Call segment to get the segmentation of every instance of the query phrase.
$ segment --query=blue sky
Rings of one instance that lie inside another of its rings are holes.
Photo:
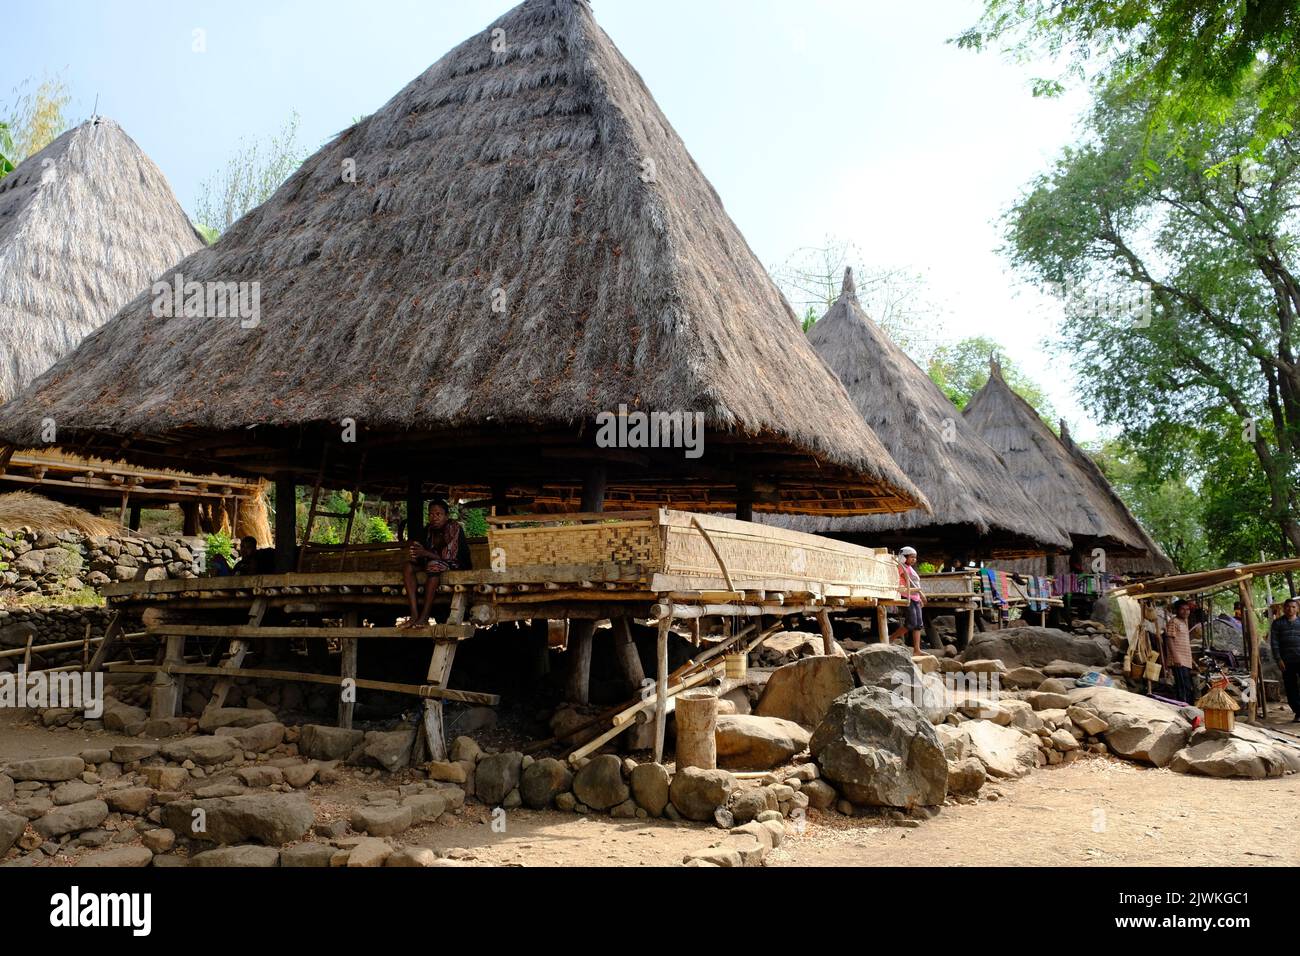
[[[1028,91],[1030,71],[993,54],[964,52],[945,42],[979,17],[976,0],[653,0],[594,0],[595,16],[644,79],[759,257],[771,267],[831,236],[854,244],[866,266],[920,271],[941,313],[932,336],[942,341],[980,333],[1000,341],[1009,356],[1042,384],[1081,439],[1099,434],[1073,399],[1070,370],[1043,347],[1054,336],[1061,309],[1020,285],[999,254],[998,216],[1074,134],[1086,100],[1079,92],[1056,101],[1035,100]],[[73,92],[72,116],[83,120],[94,108],[119,122],[166,173],[182,205],[193,214],[201,182],[219,170],[242,138],[269,138],[295,110],[301,116],[300,143],[312,151],[358,116],[374,111],[442,54],[512,7],[510,0],[223,0],[47,0],[6,11],[0,42],[0,103],[24,79],[59,73]],[[194,30],[205,30],[206,52],[194,52]]]

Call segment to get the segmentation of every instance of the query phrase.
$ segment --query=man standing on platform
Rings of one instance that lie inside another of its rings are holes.
[[[1292,596],[1283,603],[1283,614],[1272,622],[1269,632],[1269,639],[1272,652],[1281,670],[1289,706],[1293,713],[1293,722],[1300,722],[1300,599]]]

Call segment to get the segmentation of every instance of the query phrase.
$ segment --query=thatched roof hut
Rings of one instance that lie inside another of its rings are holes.
[[[734,505],[746,485],[756,510],[897,511],[925,503],[806,342],[799,323],[638,75],[596,23],[584,0],[528,0],[446,55],[382,107],[319,150],[265,203],[234,224],[218,243],[180,262],[167,281],[259,284],[259,318],[154,318],[154,295],[142,294],[0,413],[0,436],[25,444],[35,439],[40,417],[52,414],[77,446],[164,465],[215,466],[250,474],[313,477],[325,456],[326,478],[351,485],[365,452],[365,487],[402,487],[412,472],[464,493],[508,490],[518,500],[573,501],[593,459],[605,464],[610,504],[664,503],[717,510]],[[597,415],[630,412],[700,413],[706,431],[702,457],[688,459],[681,448],[597,447]],[[344,418],[356,422],[357,442],[340,442]]]
[[[157,277],[203,245],[158,168],[114,121],[96,116],[55,139],[0,181],[0,403],[6,400],[57,361]]]
[[[846,270],[841,294],[827,314],[808,331],[809,341],[845,387],[858,410],[905,472],[927,496],[933,511],[844,517],[805,516],[770,519],[796,529],[889,546],[912,544],[933,560],[941,556],[975,558],[1007,557],[1067,549],[1071,541],[1042,507],[1021,490],[995,452],[984,442],[927,374],[866,314],[857,297],[851,270]]]
[[[964,418],[1004,460],[1010,471],[1030,498],[1042,504],[1070,534],[1074,552],[1085,553],[1100,546],[1116,559],[1124,560],[1126,569],[1136,570],[1132,558],[1150,566],[1149,571],[1165,572],[1173,570],[1172,564],[1128,509],[1090,456],[1072,441],[1063,422],[1061,437],[1054,434],[1030,405],[1007,385],[997,361],[992,359],[990,379],[965,407]]]

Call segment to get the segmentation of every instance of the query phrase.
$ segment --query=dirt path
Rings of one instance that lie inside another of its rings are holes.
[[[1207,866],[1292,866],[1300,864],[1300,850],[1294,836],[1300,823],[1300,775],[1268,780],[1218,780],[1141,767],[1107,757],[1090,757],[1066,766],[1041,769],[1018,781],[996,785],[1004,795],[999,801],[945,807],[939,816],[914,829],[866,827],[838,816],[810,825],[802,837],[794,835],[768,859],[768,865],[846,866]]]

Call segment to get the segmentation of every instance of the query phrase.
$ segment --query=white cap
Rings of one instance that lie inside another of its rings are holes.
[[[900,549],[899,554],[904,557],[917,555],[917,551],[913,548],[909,546],[906,546]]]

